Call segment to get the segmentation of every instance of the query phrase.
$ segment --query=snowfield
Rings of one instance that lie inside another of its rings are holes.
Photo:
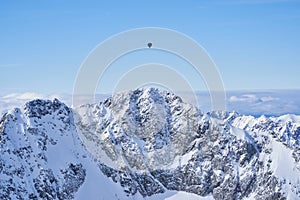
[[[39,99],[27,102],[20,108],[11,109],[2,116],[0,123],[0,199],[129,199],[170,200],[187,199],[300,199],[300,116],[290,114],[277,117],[257,117],[241,115],[236,112],[203,112],[193,105],[184,102],[180,97],[168,92],[152,88],[146,88],[117,94],[97,104],[88,104],[75,108],[71,108],[56,99],[52,101]],[[27,99],[31,96],[27,94],[21,98]]]

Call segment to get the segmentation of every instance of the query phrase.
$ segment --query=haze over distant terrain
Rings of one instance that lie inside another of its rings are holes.
[[[227,111],[235,111],[241,114],[252,115],[257,116],[261,115],[272,116],[277,116],[287,114],[295,114],[300,115],[300,90],[250,90],[248,91],[231,91],[227,92]],[[20,107],[26,102],[37,98],[44,99],[52,99],[57,98],[71,107],[72,101],[72,96],[66,94],[48,95],[33,93],[14,93],[0,96],[0,113],[4,113],[6,111],[15,107]],[[193,104],[199,107],[203,112],[207,112],[211,110],[210,104],[210,97],[208,92],[196,92],[197,103],[191,95],[194,94],[183,92],[176,93],[181,96],[185,101]],[[105,99],[105,98],[109,96],[108,94],[103,95],[99,94],[95,96],[97,103]]]

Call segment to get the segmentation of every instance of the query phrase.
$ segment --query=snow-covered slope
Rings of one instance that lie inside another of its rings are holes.
[[[120,196],[122,190],[121,187],[111,182],[100,172],[99,168],[82,145],[77,135],[73,121],[73,115],[71,109],[55,99],[53,102],[40,100],[35,100],[27,103],[23,109],[15,109],[3,116],[0,125],[1,129],[0,142],[1,151],[0,162],[0,199],[70,199],[77,198],[81,199],[99,196],[108,199],[114,199],[118,195],[122,200],[126,195]]]
[[[35,100],[26,103],[24,107],[14,109],[4,115],[0,122],[0,199],[148,199],[153,200],[162,199],[300,199],[300,143],[300,116],[288,115],[274,118],[243,116],[236,113],[220,112],[202,113],[195,107],[182,101],[180,97],[165,91],[149,88],[119,93],[98,104],[86,105],[71,109],[59,101]]]

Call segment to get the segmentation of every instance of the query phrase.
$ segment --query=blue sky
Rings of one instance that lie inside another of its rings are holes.
[[[218,67],[227,90],[272,89],[300,89],[300,36],[300,1],[294,0],[271,0],[185,1],[107,1],[74,1],[44,0],[10,1],[0,0],[0,76],[0,93],[27,92],[50,93],[71,93],[78,69],[85,58],[94,47],[110,36],[129,29],[143,27],[162,27],[177,30],[193,38],[206,49]],[[168,62],[168,57],[162,55],[158,58]],[[112,69],[112,73],[119,71],[117,65]],[[205,90],[202,83],[196,89]]]

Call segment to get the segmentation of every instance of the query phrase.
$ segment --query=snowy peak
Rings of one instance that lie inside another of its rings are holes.
[[[232,125],[238,128],[242,129],[256,133],[268,133],[268,135],[271,135],[276,138],[285,145],[289,147],[300,148],[300,120],[298,116],[292,115],[286,115],[278,117],[272,117],[268,118],[264,116],[258,117],[260,118],[255,118],[251,116],[241,116],[241,115],[236,117],[229,120]]]
[[[151,88],[149,89],[143,89],[117,94],[98,105],[90,106],[82,106],[76,110],[78,113],[76,120],[80,135],[86,146],[93,154],[101,160],[107,161],[113,164],[113,168],[122,168],[130,166],[130,168],[137,168],[137,170],[144,170],[147,168],[153,168],[171,165],[176,156],[181,155],[186,152],[188,147],[195,138],[198,137],[198,124],[202,122],[200,113],[194,106],[182,102],[181,98],[170,93]]]
[[[1,199],[34,199],[38,198],[45,199],[72,199],[80,186],[83,184],[86,174],[82,164],[77,162],[75,154],[61,147],[68,145],[70,149],[76,149],[72,141],[71,124],[72,115],[70,109],[57,100],[52,101],[34,100],[26,104],[23,111],[20,109],[15,109],[11,112],[4,115],[0,123],[1,131],[1,184],[0,193]],[[58,154],[59,150],[63,150],[61,155]]]
[[[40,118],[45,116],[48,115],[67,116],[70,114],[71,110],[65,104],[61,103],[58,99],[54,99],[53,101],[47,100],[43,100],[37,99],[28,102],[25,104],[24,109],[26,115],[31,118],[34,117]]]
[[[94,161],[86,150],[79,138],[74,125],[72,109],[55,99],[54,101],[44,100],[34,100],[29,102],[21,109],[17,108],[4,115],[0,121],[0,199],[43,199],[47,200],[58,199],[84,199],[102,196],[105,199],[116,199],[115,191],[121,199],[125,199],[127,195],[121,193],[122,187],[115,184],[107,179],[105,175],[102,174],[97,162]],[[107,194],[102,191],[107,191]]]
[[[286,186],[283,186],[286,181],[284,176],[280,173],[275,173],[277,164],[270,164],[274,158],[274,153],[270,153],[276,144],[264,121],[273,119],[262,117],[257,119],[250,116],[242,116],[235,112],[229,112],[220,111],[203,114],[196,108],[183,102],[180,97],[170,93],[151,88],[119,93],[97,105],[81,106],[77,111],[76,123],[80,137],[91,154],[101,163],[103,173],[110,177],[125,175],[131,184],[126,185],[127,193],[134,194],[138,191],[145,196],[150,196],[154,190],[140,190],[133,185],[140,185],[138,177],[146,178],[156,191],[175,190],[191,192],[202,196],[212,194],[215,199],[230,199],[235,198],[242,199],[252,195],[258,198],[268,198],[283,197],[289,194],[297,194],[297,189],[293,190]],[[290,158],[292,169],[298,166],[292,155],[293,151],[288,149],[287,154]],[[257,131],[247,128],[260,126],[266,127]],[[267,177],[266,172],[272,182],[262,182]],[[298,179],[294,179],[290,184],[297,185]],[[122,183],[124,179],[113,179],[114,181]],[[277,148],[286,148],[281,142]],[[293,173],[299,174],[299,170],[295,169]],[[224,195],[224,190],[231,191]],[[264,192],[259,188],[265,187]]]
[[[300,199],[300,183],[299,116],[288,115],[275,118],[244,116],[234,112],[219,111],[203,114],[195,107],[182,101],[180,97],[168,92],[150,88],[118,93],[98,104],[90,104],[71,109],[58,100],[34,100],[29,102],[21,109],[16,108],[5,114],[0,121],[0,199],[92,199],[96,197],[107,199],[141,199],[145,197],[152,199],[161,199],[176,191],[184,192],[215,199]]]

